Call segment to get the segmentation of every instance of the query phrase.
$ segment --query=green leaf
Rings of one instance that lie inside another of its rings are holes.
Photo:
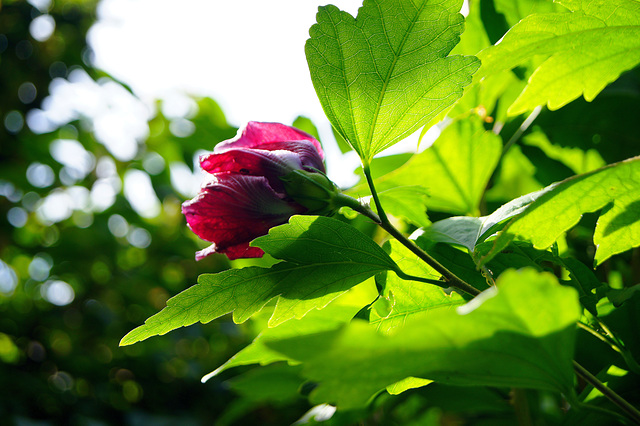
[[[386,252],[370,238],[349,224],[328,217],[295,215],[290,218],[289,223],[270,229],[268,235],[255,239],[251,245],[259,247],[274,258],[301,265],[345,263],[376,265],[381,270],[398,268]]]
[[[572,147],[552,144],[544,133],[538,130],[535,130],[523,137],[521,146],[523,151],[531,161],[532,157],[530,149],[533,146],[543,152],[545,156],[554,161],[561,162],[560,168],[566,173],[567,167],[570,169],[570,175],[586,173],[602,167],[607,164],[595,149],[590,149],[584,150],[577,147]],[[537,164],[536,178],[540,181],[540,171],[541,163]],[[599,132],[596,129],[590,128],[593,133]],[[560,121],[559,120],[555,122],[556,126]],[[589,124],[585,120],[585,125]]]
[[[429,194],[428,190],[421,186],[413,185],[411,186],[401,186],[383,191],[378,194],[381,202],[384,207],[385,212],[390,214],[398,218],[404,219],[408,222],[418,227],[422,227],[427,226],[431,223],[428,218],[426,211],[426,206]]]
[[[271,229],[269,235],[257,239],[256,243],[274,257],[291,261],[279,263],[269,268],[252,267],[228,270],[217,274],[203,274],[198,279],[198,283],[167,301],[167,307],[147,320],[145,324],[129,332],[121,341],[121,345],[128,345],[155,335],[162,335],[174,329],[199,322],[206,323],[232,311],[234,321],[238,323],[244,322],[273,298],[278,298],[274,312],[269,322],[271,327],[293,318],[300,318],[313,309],[320,309],[350,288],[381,271],[397,268],[389,256],[369,238],[352,227],[334,219],[310,216],[293,216],[288,224]]]
[[[546,189],[519,197],[502,206],[490,215],[481,217],[477,217],[461,216],[448,218],[434,223],[429,227],[425,228],[419,236],[420,239],[457,245],[462,246],[468,249],[470,254],[474,253],[477,245],[485,239],[489,235],[489,231],[496,232],[499,225],[503,223],[508,219],[517,215],[523,211],[535,200],[545,193],[549,189]]]
[[[464,26],[464,18],[459,13],[462,0],[442,0],[437,3],[426,0],[399,3],[391,0],[365,0],[356,19],[332,5],[318,8],[317,23],[311,27],[305,50],[313,83],[326,115],[339,134],[353,146],[365,164],[369,163],[375,154],[405,138],[453,103],[462,95],[463,87],[471,82],[471,77],[480,65],[476,57],[446,56],[458,42]]]
[[[597,300],[596,296],[593,292],[596,288],[600,287],[602,284],[597,278],[592,270],[581,262],[573,258],[561,258],[562,264],[570,273],[570,281],[566,283],[572,286],[579,292],[580,303],[593,315],[597,317]]]
[[[532,163],[522,152],[519,145],[513,145],[507,151],[505,156],[500,160],[500,164],[493,179],[493,185],[485,194],[486,201],[495,205],[503,204],[517,197],[543,189],[544,185],[540,184],[534,177],[537,172],[536,168]]]
[[[588,101],[592,101],[605,86],[618,78],[622,72],[629,70],[640,63],[640,4],[635,0],[597,1],[561,1],[574,13],[547,13],[530,15],[511,28],[500,43],[485,50],[478,55],[483,64],[479,78],[516,67],[536,57],[547,58],[537,68],[529,80],[527,87],[510,107],[509,114],[516,115],[533,109],[539,105],[546,105],[554,111],[582,95]]]
[[[304,380],[299,376],[300,366],[290,366],[286,364],[276,364],[266,367],[253,369],[241,375],[235,377],[225,382],[231,389],[243,397],[255,402],[287,403],[302,398],[298,391]]]
[[[575,324],[581,313],[575,289],[560,286],[553,274],[525,270],[507,271],[498,279],[497,286],[483,293],[471,302],[454,310],[438,310],[430,317],[408,322],[402,330],[391,336],[382,336],[367,323],[354,321],[342,330],[298,338],[268,342],[269,346],[303,363],[303,376],[320,383],[311,395],[312,402],[331,402],[344,409],[360,406],[379,390],[408,377],[419,377],[447,384],[530,388],[569,393],[573,387],[572,359],[576,328]]]
[[[458,293],[446,294],[441,287],[420,282],[403,280],[397,277],[396,273],[387,273],[384,277],[382,297],[375,302],[369,316],[370,323],[375,325],[377,330],[385,334],[397,333],[409,319],[420,318],[428,318],[435,311],[441,309],[451,309],[466,302]],[[392,258],[403,272],[411,275],[438,280],[441,275],[414,255],[411,251],[394,239],[388,242]],[[392,302],[391,308],[384,316],[379,314],[383,309],[376,310],[376,304],[384,304],[387,300]]]
[[[434,382],[430,380],[413,377],[407,377],[407,378],[386,387],[387,392],[392,395],[397,395],[408,390],[417,388],[425,386]]]
[[[351,320],[363,306],[375,297],[373,289],[360,288],[364,283],[359,286],[354,287],[321,310],[313,310],[299,320],[288,321],[275,327],[265,327],[251,343],[236,354],[221,366],[212,372],[204,376],[201,380],[204,382],[226,370],[237,366],[255,364],[265,365],[280,361],[292,361],[267,347],[263,341],[270,339],[280,339],[310,334],[336,329]],[[373,280],[369,280],[368,284],[373,288]]]
[[[536,14],[556,12],[566,12],[566,9],[554,2],[543,0],[493,0],[496,11],[504,16],[508,27],[510,27],[516,24],[521,20],[529,15]]]
[[[636,208],[640,202],[640,156],[608,166],[586,174],[576,176],[546,188],[544,194],[538,198],[527,208],[508,223],[495,241],[492,250],[482,259],[485,263],[506,246],[516,236],[532,243],[536,248],[543,249],[549,247],[566,231],[578,223],[583,214],[596,211],[612,203],[600,217],[595,229],[594,242],[597,246],[595,261],[596,265],[601,263],[612,255],[640,245],[640,225]]]
[[[618,307],[625,303],[625,302],[633,297],[635,293],[640,292],[640,283],[631,287],[620,289],[612,289],[607,292],[606,295],[609,300],[614,306]]]
[[[552,144],[567,148],[580,149],[591,156],[601,156],[607,164],[624,160],[638,154],[640,143],[640,122],[637,118],[637,113],[640,109],[640,69],[636,69],[623,75],[615,82],[610,85],[591,102],[587,102],[582,99],[577,99],[559,110],[551,112],[543,109],[534,122],[534,126],[542,130]],[[579,173],[587,172],[583,170]]]
[[[634,192],[630,191],[615,198],[613,204],[604,209],[598,221],[594,235],[594,242],[597,248],[595,256],[595,265],[601,264],[611,256],[628,250],[634,247],[640,246],[640,180],[632,181],[627,183],[632,186]],[[636,174],[636,180],[640,174]]]
[[[478,214],[480,201],[487,183],[499,159],[502,145],[499,137],[493,133],[484,129],[481,119],[475,115],[462,120],[455,121],[449,125],[431,147],[416,155],[400,168],[376,179],[375,184],[379,192],[400,186],[420,185],[428,189],[429,196],[425,203],[429,209],[457,214]],[[352,189],[350,193],[361,193],[369,190],[363,185]]]
[[[304,116],[299,116],[293,121],[292,126],[294,127],[308,133],[319,141],[320,137],[316,126],[311,119]]]

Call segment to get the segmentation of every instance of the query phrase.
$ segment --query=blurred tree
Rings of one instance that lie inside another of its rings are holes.
[[[194,180],[193,163],[196,153],[236,134],[215,102],[209,99],[194,101],[189,116],[168,118],[154,111],[135,116],[141,137],[127,139],[129,156],[120,155],[100,133],[100,121],[107,112],[109,99],[115,96],[144,112],[146,107],[119,84],[92,67],[90,50],[84,38],[95,17],[96,0],[49,1],[3,1],[0,18],[0,227],[0,414],[3,424],[32,424],[33,420],[53,424],[213,424],[235,396],[219,379],[201,385],[199,377],[217,367],[249,341],[251,333],[242,333],[230,319],[186,330],[136,347],[119,348],[119,338],[164,306],[167,298],[195,282],[199,273],[217,271],[230,267],[226,258],[214,256],[196,264],[193,253],[204,245],[187,230],[179,208],[182,201],[192,195]],[[264,408],[253,413],[255,423],[265,416],[277,422],[295,420],[295,415]],[[90,113],[95,104],[82,105],[82,95],[89,93],[100,108]],[[112,122],[112,126],[125,126],[126,120]],[[137,201],[145,197],[147,210]]]

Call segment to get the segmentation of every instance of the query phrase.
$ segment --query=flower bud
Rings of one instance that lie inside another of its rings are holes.
[[[335,184],[323,173],[319,171],[295,170],[279,179],[283,182],[287,196],[297,203],[303,206],[307,209],[306,214],[323,215],[331,215],[340,207],[335,204],[335,196],[339,191]]]
[[[201,238],[212,243],[209,247],[196,253],[196,259],[201,259],[213,253],[225,253],[229,259],[260,257],[265,253],[259,248],[250,246],[251,240],[268,233],[270,228],[284,223],[294,214],[322,214],[333,210],[330,195],[336,188],[324,175],[323,153],[319,142],[310,135],[297,129],[278,123],[249,122],[238,134],[236,138],[218,144],[212,153],[201,157],[200,162],[202,169],[210,174],[195,198],[182,204],[182,209],[190,229]],[[301,174],[290,178],[288,183],[281,179],[296,172]],[[292,193],[288,193],[285,185],[290,185]]]

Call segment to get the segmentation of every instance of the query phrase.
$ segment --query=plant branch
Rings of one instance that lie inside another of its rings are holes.
[[[575,372],[583,379],[599,391],[612,402],[624,411],[635,423],[640,424],[640,411],[611,389],[606,386],[598,379],[578,363],[574,359],[573,364]]]
[[[391,224],[381,208],[375,189],[372,186],[372,195],[379,212],[382,212],[382,217],[377,214],[369,207],[360,203],[357,199],[341,194],[336,195],[335,202],[339,205],[349,207],[361,214],[371,219],[411,251],[422,260],[429,265],[444,277],[447,281],[447,286],[439,285],[442,287],[452,287],[465,292],[473,296],[480,294],[480,291],[463,280],[450,271],[427,253],[417,246],[414,242],[410,240]],[[367,176],[367,180],[373,185],[368,169],[364,169]]]
[[[442,288],[447,288],[451,286],[447,282],[436,280],[420,277],[404,273],[404,272],[398,269],[394,271],[398,277],[404,280],[414,281],[426,283],[431,284],[438,286]]]
[[[373,179],[371,175],[369,165],[363,165],[363,170],[374,201],[379,218],[379,224],[381,225],[386,224],[390,224],[387,216],[383,209],[378,195],[374,185]]]
[[[511,137],[504,146],[500,158],[500,162],[511,147],[511,146],[515,144],[531,125],[537,117],[541,111],[541,107],[536,107],[529,115],[514,134]]]
[[[637,374],[640,374],[640,366],[631,353],[611,332],[605,324],[598,318],[594,317],[598,323],[606,333],[606,336],[600,333],[588,325],[580,321],[578,322],[578,326],[600,340],[609,345],[612,349],[620,354],[623,358],[630,370]]]

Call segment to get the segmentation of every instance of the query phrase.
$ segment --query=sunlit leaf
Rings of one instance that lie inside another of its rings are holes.
[[[601,216],[596,226],[594,241],[598,247],[596,253],[596,264],[601,263],[612,255],[640,245],[640,225],[637,207],[640,202],[640,156],[608,166],[586,174],[576,176],[546,188],[544,194],[538,198],[527,208],[508,223],[500,235],[495,241],[493,249],[484,257],[484,263],[502,249],[516,236],[529,241],[537,248],[545,248],[550,246],[566,231],[578,223],[583,214],[596,211],[610,204]]]
[[[418,238],[435,242],[442,242],[462,246],[468,249],[470,253],[474,253],[477,244],[487,237],[489,231],[496,232],[499,225],[508,219],[521,213],[535,200],[545,193],[548,190],[542,190],[519,197],[502,206],[490,215],[481,217],[458,216],[441,220],[422,230]]]
[[[255,239],[251,244],[261,248],[275,258],[298,264],[328,264],[350,262],[357,264],[375,264],[381,269],[395,269],[396,266],[387,253],[369,237],[348,224],[329,217],[307,216],[296,216],[291,217],[288,224],[272,228],[268,235]]]
[[[529,15],[509,30],[500,43],[483,51],[478,55],[483,65],[478,77],[513,68],[535,57],[547,57],[532,75],[526,88],[509,109],[510,114],[516,115],[531,110],[539,105],[546,105],[551,109],[557,109],[582,95],[589,102],[608,84],[617,79],[619,75],[640,63],[640,6],[636,0],[596,1],[570,0],[561,2],[574,13],[546,13]]]
[[[286,322],[277,326],[263,329],[260,333],[251,343],[236,354],[221,366],[201,379],[204,382],[224,371],[237,366],[253,364],[267,365],[279,361],[292,361],[263,344],[266,339],[280,339],[316,333],[335,329],[352,319],[363,306],[373,300],[375,291],[367,287],[373,287],[372,283],[359,291],[354,291],[368,283],[364,283],[359,286],[353,288],[348,292],[335,300],[322,310],[313,310],[299,320]]]
[[[459,13],[462,4],[461,0],[402,2],[387,0],[366,0],[355,18],[331,5],[319,8],[317,23],[309,29],[311,37],[306,43],[306,53],[313,83],[326,115],[342,137],[352,145],[367,165],[375,154],[407,137],[460,97],[464,86],[470,83],[472,75],[480,65],[475,57],[446,56],[458,42],[464,26],[464,19]]]
[[[397,395],[408,390],[417,388],[425,386],[434,382],[430,380],[413,377],[407,377],[407,378],[386,387],[387,392],[392,395]]]
[[[449,384],[531,388],[560,392],[571,392],[573,385],[572,359],[576,326],[575,322],[580,318],[580,310],[575,289],[560,286],[552,274],[527,270],[515,271],[505,272],[498,280],[497,287],[487,291],[470,303],[455,310],[439,310],[430,317],[407,323],[401,331],[391,336],[382,336],[364,322],[353,322],[342,330],[303,337],[269,342],[269,346],[303,363],[303,376],[320,383],[311,395],[312,402],[332,402],[345,409],[361,406],[376,392],[407,377],[419,377]]]
[[[426,206],[429,194],[428,190],[421,186],[413,185],[411,186],[401,186],[383,191],[378,194],[385,211],[396,217],[404,219],[408,222],[419,227],[427,226],[431,223],[428,218],[426,211]]]
[[[310,216],[293,216],[290,223],[271,229],[269,235],[257,239],[256,244],[276,258],[288,260],[268,268],[252,267],[228,270],[217,274],[205,274],[200,276],[197,284],[167,301],[167,307],[147,320],[145,324],[133,330],[122,339],[121,344],[128,345],[155,335],[162,335],[174,329],[199,322],[206,323],[227,313],[233,312],[234,322],[241,323],[260,310],[270,299],[279,298],[269,323],[273,326],[293,318],[300,318],[313,309],[320,309],[350,288],[381,271],[398,268],[385,252],[369,238],[352,227],[335,219]]]
[[[473,116],[453,123],[446,128],[432,146],[421,153],[416,155],[396,170],[380,177],[375,180],[376,188],[381,191],[401,186],[419,185],[427,188],[429,196],[426,201],[427,208],[434,210],[459,214],[478,214],[479,204],[486,185],[498,161],[501,150],[501,142],[499,137],[493,133],[485,130],[479,117]],[[367,191],[363,186],[358,186],[352,192]]]
[[[437,286],[420,282],[403,280],[393,273],[387,273],[382,281],[383,291],[382,297],[373,304],[369,317],[370,323],[375,325],[376,329],[386,334],[391,334],[399,331],[408,320],[419,318],[428,318],[435,311],[441,309],[451,309],[464,303],[464,299],[457,293],[446,294],[443,289]],[[416,276],[438,280],[440,276],[437,272],[415,256],[412,252],[395,240],[388,242],[392,258],[403,272]],[[381,315],[382,309],[378,310],[376,304],[383,303],[391,300],[391,308],[386,315]]]

